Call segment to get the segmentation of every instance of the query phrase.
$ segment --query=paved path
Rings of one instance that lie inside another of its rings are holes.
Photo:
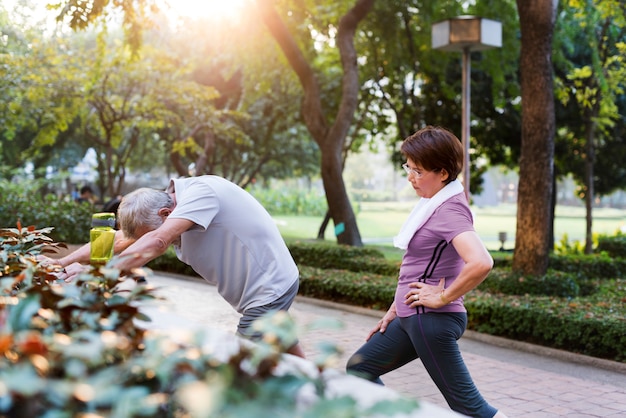
[[[469,369],[481,393],[491,404],[505,412],[510,418],[519,417],[537,418],[546,417],[626,417],[626,364],[600,360],[474,333],[469,331],[460,341],[461,349]],[[380,312],[298,297],[290,311],[301,330],[300,339],[308,358],[315,359],[318,354],[317,344],[330,341],[342,348],[343,354],[332,367],[343,370],[348,357],[362,344],[368,332],[382,316]],[[207,326],[234,332],[239,316],[217,293],[215,287],[199,279],[173,275],[157,274],[148,281],[167,299],[157,308],[164,313],[170,312]],[[418,360],[382,377],[386,385],[399,393],[448,408],[446,403]],[[343,327],[336,329],[329,326],[311,329],[323,319],[336,319]]]

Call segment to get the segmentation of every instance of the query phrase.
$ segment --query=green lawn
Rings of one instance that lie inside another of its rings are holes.
[[[365,245],[391,246],[391,239],[399,230],[415,202],[368,202],[361,203],[357,218],[359,229]],[[498,232],[507,232],[506,248],[511,249],[514,243],[516,227],[516,205],[501,205],[496,207],[473,208],[475,219],[475,227],[489,250],[499,250]],[[555,239],[559,242],[566,234],[569,242],[585,240],[585,208],[557,207],[557,213],[555,223]],[[275,216],[279,229],[286,240],[297,239],[313,239],[317,237],[317,233],[322,220],[322,217],[292,216]],[[621,227],[626,226],[626,210],[608,209],[594,209],[593,233],[613,234]],[[334,228],[331,221],[330,227],[326,230],[325,239],[334,241]]]

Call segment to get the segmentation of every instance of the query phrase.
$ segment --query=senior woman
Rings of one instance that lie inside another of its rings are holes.
[[[471,417],[507,417],[483,399],[474,383],[461,355],[457,341],[463,334],[467,324],[467,314],[463,303],[464,295],[482,282],[493,266],[493,261],[474,229],[472,214],[462,186],[457,179],[463,165],[463,147],[457,137],[446,129],[428,126],[405,139],[400,149],[407,162],[403,166],[408,175],[408,179],[420,199],[394,240],[394,245],[405,250],[400,269],[394,301],[384,316],[369,333],[366,343],[353,354],[347,363],[347,372],[381,384],[381,376],[419,358],[452,410]]]

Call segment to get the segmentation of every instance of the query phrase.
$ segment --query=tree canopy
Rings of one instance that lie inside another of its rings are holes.
[[[454,15],[472,14],[502,21],[504,47],[472,54],[472,106],[471,129],[472,193],[480,192],[480,174],[490,165],[504,165],[520,172],[518,211],[529,217],[518,219],[516,267],[547,259],[553,214],[534,202],[554,204],[554,178],[571,174],[580,182],[582,195],[592,205],[594,193],[601,195],[623,187],[626,176],[616,157],[624,150],[624,0],[559,1],[551,31],[547,31],[539,7],[551,2],[418,0],[290,1],[250,0],[234,20],[194,16],[172,22],[161,1],[109,2],[105,0],[59,0],[51,10],[62,26],[52,36],[35,25],[28,28],[13,23],[6,14],[0,15],[6,42],[1,45],[6,76],[0,82],[0,117],[2,121],[2,164],[48,163],[70,166],[88,146],[97,149],[101,186],[111,194],[119,190],[126,169],[159,162],[180,175],[216,173],[245,186],[256,180],[320,174],[339,243],[362,244],[342,174],[346,153],[382,139],[393,154],[401,140],[426,124],[436,124],[460,133],[461,79],[460,55],[430,48],[431,24]],[[538,47],[523,47],[527,38],[540,45],[544,55],[532,58]],[[537,63],[545,74],[552,72],[555,79],[539,78]],[[530,227],[539,218],[546,220],[540,227]],[[533,93],[533,84],[544,87]]]
[[[127,170],[153,167],[156,160],[181,175],[213,173],[221,175],[245,187],[256,179],[309,175],[316,171],[318,151],[311,143],[301,121],[296,116],[300,95],[284,63],[271,58],[271,54],[260,55],[245,54],[264,41],[252,40],[245,45],[215,37],[218,28],[208,31],[201,21],[189,21],[189,28],[173,31],[164,24],[159,29],[142,26],[141,48],[134,50],[124,43],[106,20],[89,17],[93,23],[85,31],[44,36],[43,31],[21,32],[18,26],[7,44],[10,51],[3,59],[9,74],[0,87],[7,92],[0,106],[0,113],[7,121],[1,133],[7,140],[3,150],[3,165],[18,167],[28,161],[44,167],[52,161],[65,161],[64,168],[75,165],[89,147],[96,151],[99,190],[109,197],[121,194]],[[258,79],[255,75],[265,57],[265,71],[273,67],[274,77]],[[57,158],[56,154],[69,155],[67,145],[71,142],[74,158]],[[238,28],[221,28],[222,33],[232,30],[243,31],[246,24],[243,20]],[[165,16],[155,14],[154,21],[165,20]],[[198,38],[200,29],[210,33]],[[97,8],[82,11],[96,12]]]
[[[556,66],[558,77],[556,81],[559,103],[562,107],[563,121],[560,142],[572,151],[571,157],[563,160],[559,167],[561,171],[571,173],[581,186],[579,195],[584,200],[587,211],[586,243],[585,248],[586,253],[592,253],[592,209],[596,195],[606,195],[617,189],[626,187],[623,174],[623,160],[616,158],[626,146],[620,122],[624,120],[624,109],[620,107],[626,90],[626,18],[623,12],[625,3],[618,1],[604,1],[582,2],[578,0],[571,0],[563,3],[559,27],[563,35],[558,39],[560,56]]]

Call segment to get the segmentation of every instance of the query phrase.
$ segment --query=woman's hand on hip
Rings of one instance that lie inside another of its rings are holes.
[[[442,306],[441,293],[444,289],[446,279],[442,278],[437,286],[431,285],[421,282],[414,282],[408,285],[412,288],[408,293],[405,294],[405,304],[413,308],[419,306],[423,306],[431,308],[438,308]]]

